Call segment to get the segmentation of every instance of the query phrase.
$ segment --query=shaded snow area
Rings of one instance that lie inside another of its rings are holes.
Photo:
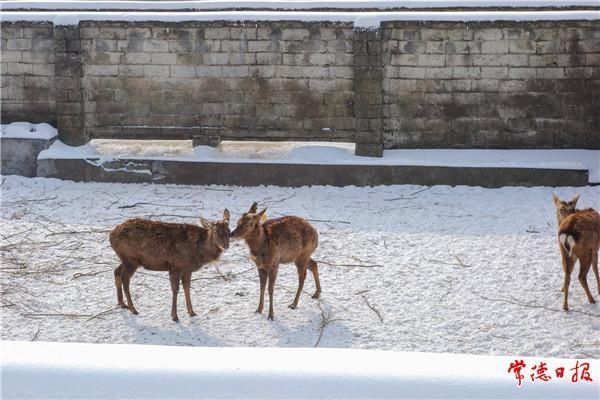
[[[298,188],[79,183],[50,179],[4,176],[1,183],[2,199],[0,216],[2,307],[2,340],[126,343],[205,346],[334,347],[407,351],[555,357],[600,357],[600,305],[588,303],[574,272],[569,298],[570,312],[562,312],[562,271],[556,239],[556,224],[552,193],[566,199],[580,193],[580,207],[600,208],[600,188],[503,188],[396,186],[363,188],[306,187]],[[271,218],[292,214],[308,218],[320,232],[320,244],[314,256],[319,265],[323,291],[321,300],[313,300],[314,283],[309,273],[297,310],[288,309],[298,284],[294,265],[281,266],[275,289],[275,322],[255,313],[260,284],[246,244],[234,241],[220,260],[193,274],[192,301],[198,316],[190,318],[185,312],[183,290],[179,294],[180,324],[170,319],[171,291],[167,273],[140,270],[133,276],[131,290],[139,316],[117,308],[113,272],[119,261],[108,244],[108,231],[128,218],[141,217],[165,221],[196,223],[201,216],[215,220],[227,206],[232,214],[232,226],[255,200]],[[599,292],[591,271],[587,279],[596,298]]]
[[[15,122],[13,123],[0,125],[0,138],[33,139],[40,139],[49,140],[59,135],[56,129],[47,123],[34,124],[27,122]]]
[[[2,342],[2,358],[3,394],[6,398],[137,399],[395,399],[435,398],[456,399],[474,398],[483,399],[597,399],[600,362],[596,360],[572,360],[552,358],[518,358],[526,365],[521,373],[529,374],[529,369],[544,362],[552,379],[546,382],[539,380],[532,382],[527,376],[519,387],[513,373],[508,372],[510,364],[515,362],[515,357],[502,357],[341,349],[276,348],[225,348],[129,345],[101,345],[74,343],[20,342]],[[587,362],[591,381],[582,381],[580,377]],[[576,384],[571,382],[572,370],[579,362],[580,366]],[[553,372],[561,366],[568,371],[561,380]]]
[[[50,148],[40,153],[38,159],[71,159],[86,158],[95,159],[102,163],[117,159],[154,159],[186,161],[254,163],[383,165],[398,165],[509,168],[580,169],[589,169],[589,183],[600,183],[600,150],[481,150],[439,149],[385,150],[383,157],[362,157],[354,155],[355,143],[305,142],[292,142],[224,141],[216,148],[201,146],[192,149],[191,141],[187,140],[118,140],[96,139],[83,146],[72,147],[56,140]]]

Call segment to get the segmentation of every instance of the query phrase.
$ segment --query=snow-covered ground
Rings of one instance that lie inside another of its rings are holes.
[[[2,195],[0,218],[2,305],[2,340],[23,340],[211,346],[336,347],[364,349],[553,357],[600,357],[600,305],[588,303],[574,275],[571,286],[569,314],[561,310],[562,270],[555,238],[556,224],[551,192],[567,198],[581,194],[580,206],[600,208],[600,187],[570,188],[503,188],[394,186],[357,188],[310,187],[294,188],[78,183],[49,179],[3,176],[0,188]],[[287,308],[296,290],[297,278],[294,266],[281,266],[275,291],[275,322],[254,313],[259,295],[257,274],[244,243],[235,241],[220,261],[194,274],[192,298],[197,317],[186,316],[182,292],[179,297],[180,324],[170,320],[170,289],[167,274],[139,270],[132,279],[132,292],[139,316],[117,308],[112,270],[117,266],[117,259],[108,244],[108,231],[127,218],[138,217],[195,223],[199,216],[216,219],[227,206],[232,212],[232,225],[254,200],[267,207],[270,218],[293,213],[311,219],[321,235],[315,258],[319,262],[323,292],[320,301],[309,298],[315,287],[310,274],[297,310]],[[598,290],[591,271],[587,279],[597,299]]]
[[[381,11],[376,12],[320,11],[195,11],[188,12],[184,11],[30,11],[0,11],[0,20],[7,22],[16,21],[51,22],[57,25],[76,25],[81,21],[127,21],[132,22],[149,21],[172,22],[203,21],[228,21],[238,23],[243,26],[251,26],[252,22],[265,21],[342,22],[352,22],[355,28],[378,29],[383,21],[462,21],[466,22],[511,21],[556,21],[579,20],[600,20],[600,10],[593,10],[509,11]]]

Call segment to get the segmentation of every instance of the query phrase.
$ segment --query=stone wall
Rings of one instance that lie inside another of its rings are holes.
[[[384,97],[383,118],[385,148],[430,147],[560,148],[565,147],[600,148],[600,28],[597,22],[567,22],[505,23],[442,23],[421,25],[404,23],[387,23],[383,28],[384,73],[383,86]]]
[[[208,127],[221,129],[223,134],[242,137],[294,139],[338,139],[353,140],[355,127],[352,107],[353,87],[352,27],[347,25],[283,23],[257,24],[246,26],[230,23],[181,24],[113,24],[85,23],[81,26],[82,59],[84,64],[83,87],[86,94],[85,125],[90,136],[144,137],[159,136],[182,137]]]
[[[446,22],[386,22],[376,31],[356,30],[351,23],[260,22],[256,23],[202,22],[169,23],[161,22],[126,23],[101,21],[54,27],[50,24],[2,23],[2,122],[23,121],[57,123],[61,140],[71,144],[81,144],[92,138],[186,138],[214,133],[233,138],[281,140],[340,140],[357,142],[357,154],[380,155],[383,148],[439,147],[486,148],[600,148],[600,29],[595,21],[462,23]]]
[[[2,22],[0,36],[1,46],[0,54],[1,68],[1,106],[2,122],[7,123],[19,121],[24,121],[36,123],[45,122],[56,126],[56,99],[55,82],[53,25],[49,23],[37,24],[14,24]]]

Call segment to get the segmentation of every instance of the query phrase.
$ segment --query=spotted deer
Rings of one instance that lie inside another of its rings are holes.
[[[294,300],[289,306],[292,310],[297,307],[308,269],[310,269],[315,281],[316,290],[312,298],[319,298],[321,291],[317,263],[310,257],[318,245],[318,234],[316,230],[309,222],[302,218],[294,216],[286,216],[281,218],[266,220],[266,208],[257,213],[257,204],[255,201],[250,208],[238,221],[237,226],[231,234],[233,239],[244,239],[258,270],[260,283],[260,295],[257,313],[263,313],[265,287],[268,281],[269,305],[268,320],[274,320],[273,303],[273,293],[279,265],[283,263],[295,263],[298,274],[298,288]]]
[[[111,246],[122,262],[114,271],[115,282],[118,304],[123,308],[127,308],[134,314],[138,314],[132,302],[129,287],[131,277],[140,266],[146,269],[154,271],[169,271],[172,293],[172,303],[171,316],[174,321],[178,322],[177,307],[177,298],[180,280],[183,286],[188,314],[193,317],[197,314],[193,311],[190,295],[192,273],[198,270],[206,264],[218,259],[222,252],[229,248],[230,236],[229,222],[230,216],[229,211],[225,209],[223,215],[223,220],[214,222],[201,218],[201,226],[189,224],[170,223],[140,219],[130,219],[119,225],[112,230],[109,238]],[[127,305],[123,300],[123,290],[127,300]]]
[[[561,200],[553,194],[553,199],[556,207],[558,224],[558,239],[564,274],[564,282],[562,288],[563,296],[563,309],[568,312],[568,294],[571,274],[578,259],[580,266],[578,279],[590,303],[596,303],[587,284],[587,275],[591,265],[596,279],[598,291],[600,295],[600,277],[598,269],[598,252],[600,248],[600,214],[592,208],[581,210],[575,208],[579,195],[567,202]]]

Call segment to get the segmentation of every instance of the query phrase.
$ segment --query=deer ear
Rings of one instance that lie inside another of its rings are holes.
[[[226,209],[228,208],[224,209],[223,216],[223,220],[227,221],[228,223],[230,220],[230,213],[228,209]]]
[[[552,197],[555,205],[558,206],[559,202],[560,204],[560,199],[553,193],[552,192]]]
[[[261,211],[261,212],[257,214],[257,219],[258,217],[259,221],[261,224],[265,222],[267,218],[266,213],[266,208]]]
[[[211,229],[213,224],[212,223],[212,222],[202,217],[200,217],[200,221],[202,226],[207,229]]]
[[[251,213],[256,213],[257,209],[257,202],[254,202],[251,206],[248,212]]]
[[[574,197],[571,201],[571,202],[573,205],[574,206],[576,205],[578,200],[579,200],[580,195],[578,195]]]

